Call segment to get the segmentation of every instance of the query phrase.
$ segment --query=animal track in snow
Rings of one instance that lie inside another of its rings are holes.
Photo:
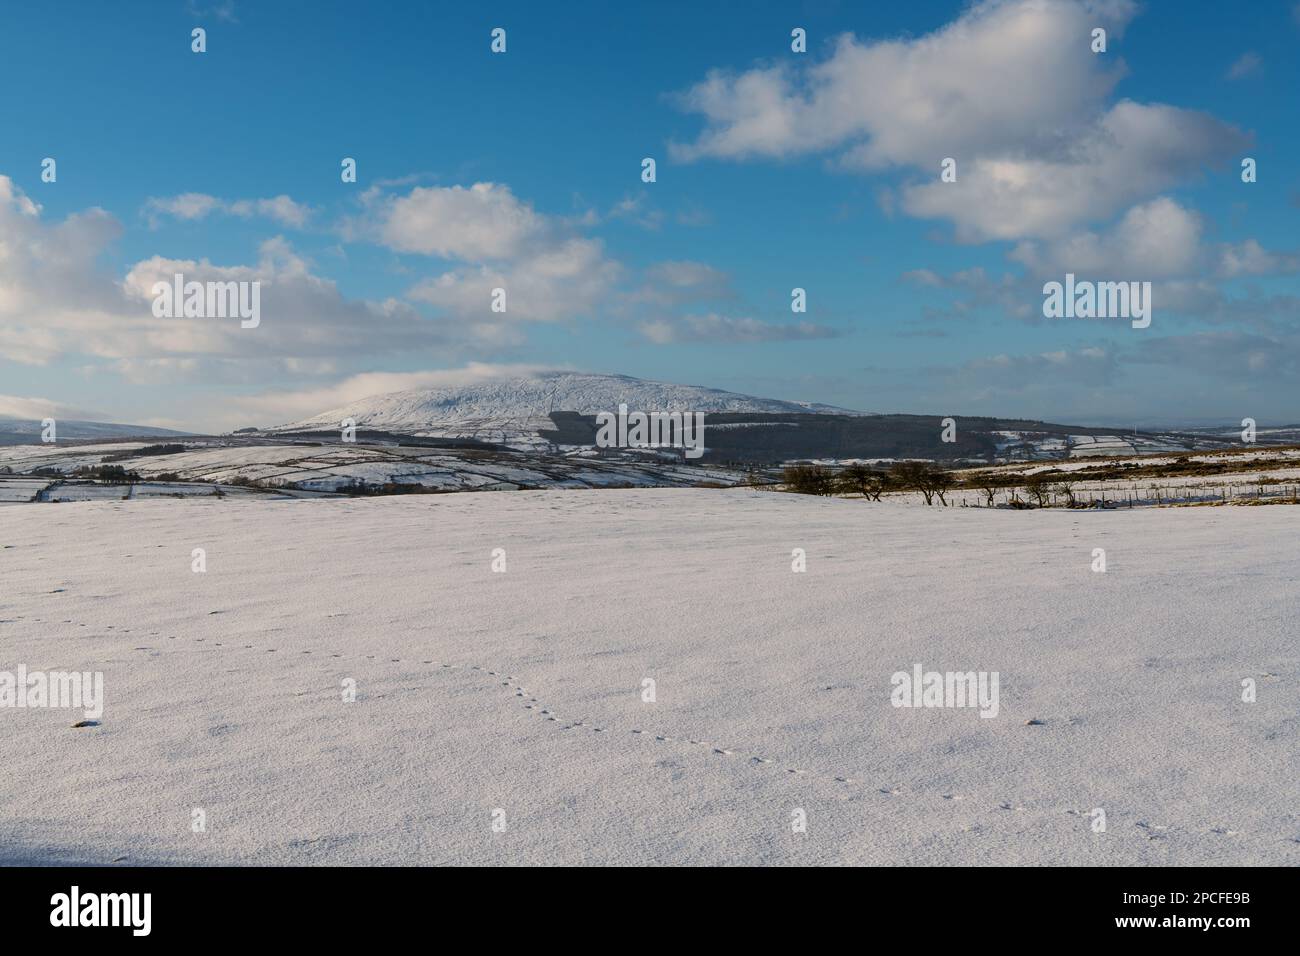
[[[674,743],[708,747],[713,755],[726,758],[740,756],[746,765],[757,772],[767,768],[781,768],[788,775],[843,787],[861,784],[860,780],[844,773],[812,772],[801,767],[785,766],[785,762],[766,756],[741,752],[729,747],[718,746],[696,737],[676,737],[639,728],[629,728],[630,735],[657,743]],[[550,723],[561,723],[549,705],[544,705],[512,676],[479,664],[458,664],[423,658],[420,663],[441,670],[477,671],[487,676],[503,678],[495,684],[510,690],[526,710],[533,711]],[[1152,825],[1144,820],[1134,824],[1150,840],[1159,840],[1182,828],[1175,826]],[[560,730],[589,729],[598,735],[614,729],[606,726],[589,726],[585,719],[561,724]],[[376,655],[326,652],[331,660],[375,661]],[[1202,826],[1200,832],[1235,837],[1240,832],[1225,826]],[[1022,811],[1027,808],[1000,801],[989,806],[989,811]],[[40,618],[19,616],[0,623],[25,622],[44,625],[55,623]],[[897,787],[875,787],[881,797],[899,796],[903,791]],[[956,803],[967,799],[961,794],[943,793],[936,795],[946,802]],[[130,633],[129,629],[105,625],[102,630],[116,634]],[[164,656],[154,648],[137,646],[136,650],[151,651],[147,659]],[[213,641],[211,646],[239,650],[241,646]],[[86,628],[88,624],[65,619],[56,623]],[[933,795],[915,791],[910,796],[914,799],[933,799]],[[257,650],[257,644],[242,644],[243,650]],[[167,635],[168,641],[178,641],[178,635]],[[313,649],[303,649],[301,655],[312,655]],[[977,824],[967,828],[975,833],[981,828]],[[276,653],[278,648],[262,648],[267,653]],[[390,658],[388,662],[401,663],[402,658]],[[1076,810],[1065,810],[1068,814],[1081,815]],[[195,643],[205,642],[207,638],[194,638]],[[1157,659],[1151,659],[1146,666],[1154,665]],[[1300,835],[1290,841],[1300,843]],[[1077,723],[1079,718],[1071,718],[1070,723]],[[384,695],[376,695],[375,699],[384,699]],[[306,691],[293,696],[304,696]]]

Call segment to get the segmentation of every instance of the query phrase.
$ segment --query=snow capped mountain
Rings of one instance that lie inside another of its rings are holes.
[[[408,432],[446,432],[448,426],[472,426],[468,432],[481,433],[492,428],[529,430],[550,426],[548,415],[551,411],[569,411],[587,415],[616,411],[622,402],[632,411],[658,411],[864,414],[825,405],[760,398],[711,388],[655,382],[619,375],[553,372],[498,379],[472,385],[411,390],[368,397],[268,431],[289,431],[338,428],[341,421],[352,418],[359,428]]]

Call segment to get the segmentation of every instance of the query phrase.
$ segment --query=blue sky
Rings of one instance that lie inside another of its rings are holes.
[[[213,430],[290,420],[375,392],[544,368],[613,372],[879,411],[1001,415],[1112,424],[1225,420],[1296,421],[1300,387],[1300,179],[1294,91],[1300,88],[1300,11],[1296,4],[1027,0],[981,3],[358,4],[179,2],[11,6],[0,42],[0,415],[92,417]],[[144,289],[179,270],[189,278],[258,279],[266,290],[258,329],[219,319],[154,319]],[[1042,283],[1070,272],[1100,280],[1153,282],[1153,324],[1139,331],[1122,320],[1042,319]],[[508,292],[506,314],[490,312],[488,289]],[[957,159],[957,183],[938,181],[942,158]],[[340,182],[341,158],[357,159],[358,182]],[[1241,182],[1243,156],[1258,160],[1258,182]],[[790,312],[793,287],[807,289],[807,313]],[[492,28],[506,29],[506,53],[489,51]],[[1108,29],[1105,54],[1088,48],[1097,25]],[[192,28],[207,29],[207,52],[191,52]],[[807,30],[807,53],[790,50],[792,28]],[[656,158],[657,182],[641,182],[642,158]],[[57,160],[57,181],[41,181],[43,158]]]

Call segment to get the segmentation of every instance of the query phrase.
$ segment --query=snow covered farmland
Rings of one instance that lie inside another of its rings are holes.
[[[96,468],[114,462],[155,483],[176,480],[220,485],[226,494],[232,485],[253,485],[264,491],[328,493],[359,486],[378,488],[390,483],[432,491],[509,490],[521,488],[664,487],[739,483],[745,475],[730,469],[690,465],[671,455],[657,456],[648,452],[601,456],[583,448],[570,454],[386,445],[301,443],[263,444],[230,439],[205,439],[204,443],[177,453],[135,455],[148,447],[135,443],[59,446],[34,445],[0,448],[0,467],[21,476],[39,470],[71,476],[78,468]],[[4,478],[0,478],[0,500],[30,500],[25,486],[4,494]],[[127,497],[129,489],[121,487],[107,497]],[[190,488],[190,493],[213,494],[210,488]],[[45,493],[41,498],[52,500],[59,496]]]
[[[1300,752],[1297,747],[1297,508],[1105,511],[885,508],[859,501],[736,490],[624,490],[352,499],[107,501],[0,509],[0,666],[103,671],[106,701],[100,725],[73,730],[79,711],[0,709],[0,863],[447,863],[1300,864]],[[891,674],[915,666],[1000,673],[1000,713],[891,707]],[[1107,550],[1107,572],[1092,572],[1094,548]],[[806,551],[807,572],[792,573],[794,548]],[[194,548],[205,549],[206,573],[192,572]],[[1243,679],[1257,683],[1257,701],[1242,702]],[[1093,832],[1094,810],[1105,810],[1106,831]]]

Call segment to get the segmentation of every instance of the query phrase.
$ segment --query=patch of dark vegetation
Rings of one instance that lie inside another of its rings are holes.
[[[91,479],[108,484],[133,484],[141,481],[139,474],[133,471],[129,471],[119,465],[101,465],[94,466],[84,466],[76,468],[72,474],[74,478]]]
[[[859,495],[866,499],[879,501],[885,492],[920,492],[928,506],[937,501],[943,506],[948,505],[947,496],[957,484],[954,474],[929,462],[917,461],[895,462],[887,471],[880,471],[861,464],[852,464],[839,469],[804,463],[789,466],[782,471],[782,482],[786,490],[794,493],[818,495]]]
[[[275,479],[254,479],[240,474],[230,479],[222,480],[219,484],[231,487],[245,488],[260,491],[281,492],[287,489],[293,489],[298,487],[291,483],[282,482]],[[213,483],[204,481],[204,484]]]
[[[448,489],[431,487],[412,483],[399,483],[395,482],[373,483],[355,481],[336,488],[337,493],[355,497],[372,497],[402,495],[437,494],[452,493],[463,489]]]
[[[420,447],[493,451],[509,450],[505,446],[472,438],[445,438],[407,435],[378,430],[357,429],[355,435],[357,444],[385,444],[403,447]],[[334,444],[340,442],[340,432],[336,430],[281,432],[266,435],[277,440],[297,443]]]
[[[792,493],[829,496],[835,493],[836,487],[835,472],[822,466],[806,464],[796,464],[783,469],[782,477],[786,490]]]
[[[102,463],[114,462],[143,457],[151,457],[175,454],[184,452],[188,450],[185,445],[174,443],[145,446],[136,450],[114,453],[103,456]]]
[[[924,459],[947,462],[972,462],[1039,457],[1033,442],[1054,438],[1068,441],[1070,435],[1115,435],[1124,431],[1117,428],[1069,426],[1031,420],[962,416],[953,442],[943,442],[943,419],[939,416],[895,414],[862,416],[807,413],[705,413],[705,453],[701,461],[709,464],[770,465],[805,459]],[[553,428],[539,431],[541,437],[556,444],[594,445],[597,432],[595,416],[566,411],[550,412]],[[1024,432],[1034,439],[1020,446],[998,449],[1007,440],[997,432]],[[1199,435],[1173,436],[1166,433],[1159,436],[1164,441],[1183,439],[1188,447],[1212,443],[1216,440]],[[1155,439],[1155,434],[1134,436]]]
[[[695,462],[774,465],[788,461],[812,458],[941,458],[947,460],[966,458],[992,461],[997,443],[978,422],[997,422],[998,429],[1014,427],[996,419],[962,419],[968,426],[960,430],[956,443],[944,443],[939,439],[943,428],[941,417],[900,415],[866,416],[815,414],[705,413],[705,455]],[[558,444],[594,445],[597,432],[595,416],[568,412],[552,412],[550,417],[556,428],[539,431],[540,437]]]

